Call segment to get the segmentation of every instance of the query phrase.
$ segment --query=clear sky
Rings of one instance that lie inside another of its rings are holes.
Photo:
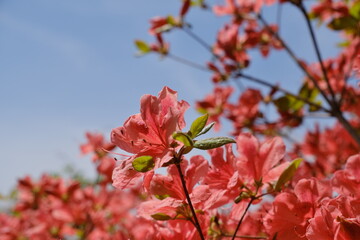
[[[134,57],[135,49],[133,45],[133,39],[154,40],[147,33],[149,18],[159,15],[177,14],[180,2],[175,0],[101,0],[63,0],[59,1],[39,0],[26,1],[20,0],[0,0],[0,154],[2,166],[0,170],[0,192],[5,193],[16,184],[16,179],[27,174],[38,176],[43,172],[60,172],[66,164],[71,164],[90,177],[93,173],[89,159],[80,156],[79,145],[85,141],[84,135],[85,131],[95,131],[107,134],[115,127],[120,126],[127,117],[139,111],[139,100],[142,94],[149,93],[156,95],[165,84],[178,91],[180,99],[186,99],[191,105],[211,91],[210,75],[169,60],[161,60],[158,56]],[[288,86],[290,82],[300,84],[301,76],[294,64],[290,64],[285,53],[274,54],[266,61],[261,60],[258,54],[253,55],[254,63],[249,72],[256,76],[282,83]],[[282,10],[282,32],[285,39],[289,40],[300,56],[309,59],[314,59],[313,50],[302,19],[289,7]],[[209,58],[209,54],[181,31],[168,36],[175,54],[196,61],[203,61]],[[213,42],[217,29],[226,19],[213,17],[210,13],[202,13],[195,10],[190,12],[189,18],[193,23],[193,29],[209,43]],[[334,43],[328,39],[333,36],[326,32],[319,36],[322,50],[326,51],[325,56],[333,54]],[[192,108],[185,117],[189,122],[198,115]],[[270,21],[274,21],[276,12],[275,8],[267,13]]]

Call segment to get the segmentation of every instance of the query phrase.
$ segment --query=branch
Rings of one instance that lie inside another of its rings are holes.
[[[165,57],[169,57],[168,58],[185,65],[195,68],[199,70],[208,72],[212,72],[211,70],[204,66],[191,61],[168,53]]]
[[[333,103],[334,105],[338,104],[336,102],[335,94],[330,84],[330,83],[322,58],[318,44],[316,38],[314,31],[307,13],[305,8],[301,0],[301,4],[297,5],[301,11],[306,21],[308,29],[309,29],[311,37],[315,50],[318,60],[318,61],[320,64],[323,75],[329,91],[332,97]]]
[[[290,48],[282,39],[279,35],[270,28],[268,24],[265,20],[261,15],[262,14],[257,14],[257,17],[262,23],[265,27],[281,44],[289,55],[295,62],[299,67],[306,75],[312,82],[316,88],[320,91],[321,94],[329,105],[330,105],[332,108],[333,104],[332,102],[320,87],[316,80],[315,79],[307,70],[303,65],[299,59],[297,58],[295,54]]]
[[[187,189],[185,179],[180,166],[180,163],[175,163],[176,166],[180,177],[183,189],[187,199],[187,201],[191,210],[194,219],[195,225],[195,226],[199,234],[201,239],[204,240],[206,240],[205,239],[202,232],[201,227],[198,220],[193,206],[190,198],[189,193]],[[176,159],[179,160],[179,158]]]
[[[349,122],[346,118],[345,120],[345,118],[340,110],[338,110],[333,112],[334,115],[343,126],[347,132],[351,135],[356,142],[357,142],[358,146],[360,146],[360,137],[357,133],[357,132],[354,128]]]
[[[254,196],[249,202],[245,210],[244,211],[242,216],[239,221],[234,233],[232,237],[232,240],[233,240],[237,237],[236,235],[241,225],[246,214],[252,203],[256,198]]]
[[[213,53],[213,49],[211,45],[205,42],[202,38],[198,36],[192,31],[191,30],[189,27],[185,27],[181,28],[181,29],[197,42],[201,45],[217,58],[219,56],[217,56]]]
[[[291,57],[304,72],[307,75],[314,85],[319,91],[331,108],[331,115],[332,115],[338,119],[338,120],[343,126],[346,130],[353,138],[357,143],[359,147],[360,145],[360,135],[357,134],[357,132],[343,115],[337,104],[330,100],[328,97],[320,87],[317,82],[314,78],[305,68],[292,51],[277,33],[272,30],[267,23],[262,17],[261,14],[256,15],[258,18],[264,25],[271,34],[278,39]]]
[[[253,239],[267,239],[267,237],[255,236],[254,236],[238,235],[234,237],[236,238],[240,238]],[[227,237],[231,237],[234,235],[226,234],[222,234],[222,236]]]
[[[272,88],[276,88],[277,90],[282,92],[308,104],[324,111],[331,114],[331,110],[327,109],[320,105],[316,103],[312,102],[307,99],[295,94],[294,94],[287,90],[275,85],[265,81],[242,73],[238,73],[237,76],[263,85]]]

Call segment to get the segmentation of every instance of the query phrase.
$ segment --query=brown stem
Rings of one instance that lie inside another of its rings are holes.
[[[191,29],[187,27],[185,27],[181,28],[181,29],[197,42],[205,48],[216,57],[217,57],[213,52],[213,50],[210,44],[206,43],[202,38],[197,35],[192,31],[191,30]]]
[[[281,42],[282,46],[283,46],[290,56],[304,72],[307,75],[314,85],[319,91],[331,108],[331,113],[343,126],[346,130],[353,138],[357,143],[359,147],[360,145],[360,136],[343,115],[337,104],[330,100],[323,90],[320,87],[315,79],[306,69],[302,64],[300,60],[296,57],[294,53],[287,45],[278,34],[271,29],[265,20],[265,19],[262,18],[261,14],[257,14],[258,18],[272,35],[277,38],[277,40]]]
[[[199,70],[208,72],[212,72],[211,70],[204,66],[191,61],[168,53],[166,56],[167,57],[175,61],[191,67],[195,68]]]
[[[238,73],[237,76],[241,77],[250,81],[252,81],[266,86],[272,88],[276,88],[277,90],[282,92],[297,99],[306,103],[319,109],[321,109],[326,112],[331,113],[331,111],[316,103],[312,102],[307,99],[300,96],[292,93],[287,90],[275,85],[255,77],[247,75],[242,73]]]
[[[197,218],[194,207],[193,206],[190,198],[189,193],[187,189],[185,179],[181,169],[180,164],[178,161],[177,163],[175,163],[176,166],[180,177],[183,189],[187,199],[187,201],[191,210],[194,219],[195,225],[195,226],[199,234],[201,239],[204,240],[206,240],[205,239],[202,232],[201,227]]]
[[[243,214],[240,219],[234,233],[232,237],[232,240],[233,240],[237,237],[236,235],[241,225],[246,214],[252,203],[256,198],[254,196],[249,202],[246,208],[243,213]]]
[[[258,18],[269,32],[279,41],[289,55],[303,72],[305,73],[307,77],[311,80],[314,85],[320,92],[323,97],[326,101],[331,107],[333,106],[332,102],[320,87],[316,80],[307,70],[303,65],[301,61],[297,58],[295,54],[290,48],[282,39],[276,32],[271,29],[266,21],[260,14],[257,15]]]
[[[334,115],[337,119],[342,125],[345,129],[352,137],[357,143],[359,147],[360,145],[360,137],[358,133],[357,135],[357,131],[354,128],[349,122],[350,121],[346,120],[341,111],[337,109],[337,111],[334,111]]]
[[[305,8],[301,1],[301,4],[297,5],[302,13],[306,21],[311,37],[312,42],[315,49],[316,54],[321,67],[322,72],[329,91],[332,97],[333,103],[335,105],[336,105],[336,101],[335,94],[330,84],[330,80],[329,80],[327,72],[324,65],[323,61],[318,44],[316,38],[314,31],[307,13]]]
[[[278,87],[279,91],[281,91],[292,96],[309,104],[310,105],[318,107],[336,117],[338,120],[357,143],[360,147],[360,136],[343,115],[338,105],[335,101],[334,95],[332,100],[330,100],[323,90],[322,90],[314,77],[307,70],[302,63],[295,54],[290,48],[282,39],[277,32],[275,32],[271,29],[266,21],[261,14],[257,14],[257,17],[262,23],[265,27],[282,45],[288,54],[311,81],[314,85],[319,91],[322,96],[329,105],[331,109],[331,111],[315,103],[313,103],[284,89]],[[198,36],[191,31],[190,29],[186,28],[182,28],[185,32],[204,47],[209,50],[212,55],[216,58],[218,58],[218,56],[214,54],[210,45],[209,45]],[[202,66],[180,58],[175,58],[171,55],[173,59],[187,65],[203,70],[210,71]],[[249,76],[241,75],[246,79],[251,80],[262,84],[269,87],[273,87],[275,86],[259,79],[255,80],[255,78],[250,79]],[[323,65],[320,53],[316,43],[315,48],[317,52],[324,75],[327,80],[327,76],[325,69]],[[330,85],[328,85],[330,91],[332,91]],[[313,41],[317,42],[313,36]]]
[[[267,237],[255,236],[254,236],[238,235],[236,236],[235,237],[235,238],[239,238],[252,239],[267,239]],[[222,234],[222,236],[227,237],[231,237],[234,235],[226,234]]]

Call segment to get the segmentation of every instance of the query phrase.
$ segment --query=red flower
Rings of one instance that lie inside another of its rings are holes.
[[[215,130],[219,130],[220,128],[220,122],[219,118],[223,113],[228,104],[228,99],[232,93],[233,92],[233,88],[229,86],[230,87],[222,87],[216,86],[212,94],[206,96],[204,100],[203,101],[199,101],[196,103],[197,107],[196,107],[198,111],[204,113],[208,113],[209,115],[209,120],[207,120],[211,122],[213,121],[217,123],[215,126]]]
[[[124,123],[124,125],[113,130],[111,134],[111,141],[120,148],[134,155],[115,168],[113,176],[114,186],[118,188],[124,188],[136,178],[141,177],[140,173],[133,170],[132,164],[132,160],[141,156],[152,156],[156,168],[160,167],[172,159],[175,150],[173,145],[175,142],[172,137],[173,132],[181,130],[185,126],[184,113],[189,106],[188,102],[182,101],[177,101],[177,93],[169,88],[165,86],[157,97],[150,95],[144,95],[141,99],[141,108],[140,113],[130,116]]]
[[[321,205],[316,211],[314,218],[309,221],[310,223],[307,229],[306,235],[307,239],[312,240],[322,239],[323,240],[348,240],[357,239],[360,235],[360,200],[352,200],[347,197],[341,195],[334,199],[324,199],[321,203]]]
[[[105,151],[110,151],[115,148],[115,145],[111,143],[105,141],[103,136],[102,134],[94,133],[87,132],[86,135],[88,142],[80,146],[80,151],[81,149],[82,154],[94,153],[93,158],[92,156],[93,161],[96,161],[104,157],[108,153]]]
[[[287,166],[287,162],[279,164],[283,158],[285,153],[285,146],[280,137],[273,138],[261,143],[253,136],[247,132],[238,136],[236,140],[237,144],[238,156],[233,153],[230,146],[226,148],[226,158],[223,157],[224,152],[222,148],[218,148],[210,151],[212,165],[205,179],[204,183],[209,186],[212,195],[207,201],[206,205],[210,208],[215,208],[231,202],[243,192],[256,191],[254,185],[255,181],[262,181],[262,183],[271,183],[276,181]],[[246,206],[246,200],[233,206],[232,216],[238,218]]]
[[[274,235],[277,234],[278,239],[306,239],[305,235],[307,226],[309,224],[308,220],[314,217],[314,210],[318,207],[320,202],[324,199],[332,195],[331,188],[328,182],[322,181],[313,178],[311,179],[303,179],[299,181],[295,187],[294,192],[285,192],[278,195],[273,203],[273,207],[265,217],[264,222],[265,227],[270,235]]]

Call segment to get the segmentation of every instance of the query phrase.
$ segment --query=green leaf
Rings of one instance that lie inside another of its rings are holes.
[[[298,158],[294,160],[293,160],[287,168],[283,171],[278,180],[275,186],[275,190],[278,191],[280,191],[284,184],[291,180],[291,179],[295,173],[300,164],[303,160],[304,159]]]
[[[236,142],[234,139],[226,137],[213,137],[215,138],[210,138],[202,140],[199,140],[194,143],[194,147],[199,149],[206,150],[207,150],[223,146],[224,145],[230,143],[234,143]]]
[[[177,25],[177,21],[173,16],[169,15],[168,17],[167,15],[167,23],[171,25],[172,26],[176,26]]]
[[[145,54],[150,52],[151,50],[150,46],[145,42],[140,40],[136,40],[135,43],[136,46],[139,51],[140,54]]]
[[[343,41],[345,42],[341,42],[337,44],[337,47],[346,47],[350,46],[350,41]]]
[[[193,143],[192,139],[188,134],[181,132],[177,132],[173,133],[172,137],[176,140],[182,142],[185,146],[192,147],[194,143]]]
[[[145,172],[149,171],[153,169],[155,165],[152,156],[141,156],[139,157],[134,159],[132,163],[132,165],[136,171],[141,172]]]
[[[311,20],[316,19],[318,16],[319,15],[313,12],[309,12],[311,13],[308,13],[308,18]]]
[[[168,197],[170,197],[170,195],[166,194],[162,195],[154,195],[157,199],[162,200]]]
[[[305,102],[290,95],[285,95],[273,101],[274,103],[278,108],[280,112],[289,112],[294,113],[298,111],[303,108],[306,103]],[[319,93],[319,91],[315,88],[309,88],[307,83],[305,83],[301,88],[298,94],[298,96],[299,96],[311,102],[318,103],[319,103],[319,101],[315,101]],[[317,109],[312,106],[311,111],[316,111]]]
[[[239,196],[237,196],[234,200],[235,203],[237,204],[244,199],[247,199],[251,197],[251,195],[249,193],[245,192],[241,192]]]
[[[190,128],[189,135],[193,138],[197,137],[198,135],[203,129],[206,125],[206,123],[208,119],[209,116],[208,113],[197,118],[192,124]]]
[[[274,100],[273,101],[275,105],[281,113],[282,112],[288,112],[291,107],[292,101],[293,101],[291,96],[287,95],[286,95]]]
[[[318,89],[314,87],[315,88],[309,88],[308,84],[306,83],[305,83],[300,90],[299,95],[304,98],[309,99],[307,100],[311,101],[315,100],[319,93],[319,91]]]
[[[201,135],[206,134],[215,124],[215,122],[213,122],[209,124],[204,127],[201,132],[197,134],[197,137]]]
[[[152,218],[156,220],[163,221],[169,220],[173,218],[172,217],[166,214],[162,213],[158,213],[151,215]]]
[[[356,31],[358,24],[359,21],[357,19],[350,15],[351,16],[346,16],[334,19],[328,24],[328,27],[334,30],[349,30]]]
[[[205,5],[204,0],[193,0],[195,1],[191,1],[191,6],[196,6],[203,7],[204,9]]]
[[[310,105],[309,107],[309,111],[312,112],[318,111],[319,109],[319,108],[313,105]],[[322,102],[319,100],[315,101],[312,102],[320,106],[322,105]]]
[[[360,1],[355,2],[354,4],[349,10],[350,15],[354,17],[355,19],[360,20]]]

